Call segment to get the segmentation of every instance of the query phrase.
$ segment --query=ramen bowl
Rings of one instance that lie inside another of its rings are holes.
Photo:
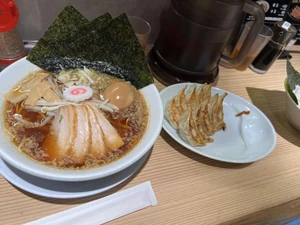
[[[15,146],[9,139],[7,132],[5,132],[3,121],[3,111],[5,101],[3,97],[0,98],[1,114],[2,120],[0,130],[0,157],[13,166],[24,172],[41,178],[59,181],[83,181],[92,180],[105,177],[116,173],[125,169],[139,160],[149,151],[155,142],[162,128],[163,116],[163,108],[161,99],[158,91],[154,84],[152,84],[140,89],[140,91],[145,99],[148,106],[149,114],[148,125],[144,134],[135,147],[119,159],[103,166],[89,169],[60,169],[44,165],[30,158],[19,150]],[[41,69],[23,58],[8,67],[0,73],[0,95],[2,95],[10,90],[29,73]]]

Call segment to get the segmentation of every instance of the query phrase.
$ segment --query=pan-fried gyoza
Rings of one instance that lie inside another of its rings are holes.
[[[178,94],[168,101],[165,108],[165,116],[166,118],[174,129],[179,130],[180,135],[184,141],[193,146],[205,146],[207,143],[214,142],[214,139],[210,136],[217,132],[226,128],[226,124],[224,121],[223,102],[227,94],[226,92],[221,96],[217,94],[211,96],[212,85],[204,84],[198,89],[196,84],[192,84],[189,88],[186,86],[178,92]]]

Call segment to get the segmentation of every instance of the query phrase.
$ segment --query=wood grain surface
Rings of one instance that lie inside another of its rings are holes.
[[[156,142],[149,157],[144,164],[134,176],[118,186],[104,193],[85,198],[65,200],[53,199],[32,195],[12,185],[0,175],[0,224],[20,224],[41,218],[108,195],[147,181],[151,182],[159,204],[154,207],[150,207],[110,222],[109,224],[222,224],[280,224],[299,217],[300,203],[300,132],[293,128],[286,119],[285,96],[283,83],[286,76],[286,60],[277,60],[267,74],[260,75],[248,70],[242,72],[220,68],[218,87],[240,96],[256,105],[270,120],[276,129],[277,137],[277,144],[273,152],[262,160],[249,164],[232,164],[215,161],[204,157],[192,152],[178,144],[163,130]],[[300,72],[300,53],[293,53],[292,63]],[[157,88],[161,90],[165,87],[156,81]]]

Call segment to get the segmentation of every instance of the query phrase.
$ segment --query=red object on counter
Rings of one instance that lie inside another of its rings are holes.
[[[6,32],[12,30],[17,24],[19,17],[19,12],[17,7],[15,3],[11,0],[0,0],[0,32]]]
[[[19,12],[17,6],[13,0],[0,0],[0,71],[14,62],[26,56],[26,50],[24,46],[23,42],[17,31],[16,26],[19,19]]]
[[[0,71],[2,70],[13,63],[24,57],[26,57],[26,53],[20,57],[13,59],[1,59],[0,57]]]

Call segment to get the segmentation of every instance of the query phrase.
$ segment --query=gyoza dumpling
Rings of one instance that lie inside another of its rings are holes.
[[[175,97],[175,103],[177,108],[182,115],[186,110],[187,108],[187,103],[185,93],[185,91],[187,87],[186,85]]]
[[[181,114],[176,106],[175,102],[175,98],[172,98],[172,99],[168,101],[165,108],[165,112],[164,113],[166,118],[174,129],[178,129],[179,120],[181,115]]]
[[[186,92],[186,97],[187,103],[194,111],[197,107],[197,85],[195,84],[191,85],[190,87]]]
[[[165,109],[165,115],[166,119],[170,122],[171,126],[175,129],[178,129],[179,120],[181,115],[186,111],[187,107],[187,103],[185,95],[185,91],[187,87],[186,85],[182,90],[180,90],[178,94],[170,100],[167,103]]]
[[[212,84],[208,84],[210,85],[206,85],[203,91],[204,91],[203,100],[207,99],[209,101],[211,97],[211,94]]]
[[[179,133],[183,140],[192,146],[205,146],[206,144],[205,140],[203,138],[200,134],[196,126],[195,122],[193,118],[193,114],[191,109],[190,108],[180,117],[179,126]]]
[[[207,85],[205,82],[197,91],[196,96],[197,94],[197,105],[199,106],[203,100],[205,93],[206,87],[207,89]]]
[[[214,117],[215,115],[216,119],[216,126],[215,124],[216,131],[223,129],[223,131],[226,127],[226,122],[225,124],[224,119],[223,102],[224,100],[227,95],[226,91],[221,97],[220,95],[216,104],[215,113]]]
[[[210,100],[211,96],[211,91],[212,85],[210,84],[208,85],[206,85],[203,90],[203,95],[198,97],[198,98],[202,97],[202,101],[200,106],[202,118],[204,124],[203,128],[205,132],[207,135],[211,135],[215,133],[214,130],[214,128],[211,123],[209,116],[208,108],[208,104]]]
[[[214,132],[216,132],[216,128],[217,124],[218,124],[217,119],[213,118],[216,116],[214,116],[215,114],[214,110],[216,110],[217,106],[216,107],[219,97],[219,96],[220,95],[216,94],[210,98],[207,108],[208,109],[208,113],[210,122],[211,127],[212,125],[213,131]]]
[[[197,128],[199,132],[200,136],[202,136],[205,141],[208,142],[214,142],[214,139],[210,137],[205,133],[204,128],[204,122],[203,117],[204,119],[203,111],[202,113],[200,106],[199,108],[193,111],[193,117]]]

